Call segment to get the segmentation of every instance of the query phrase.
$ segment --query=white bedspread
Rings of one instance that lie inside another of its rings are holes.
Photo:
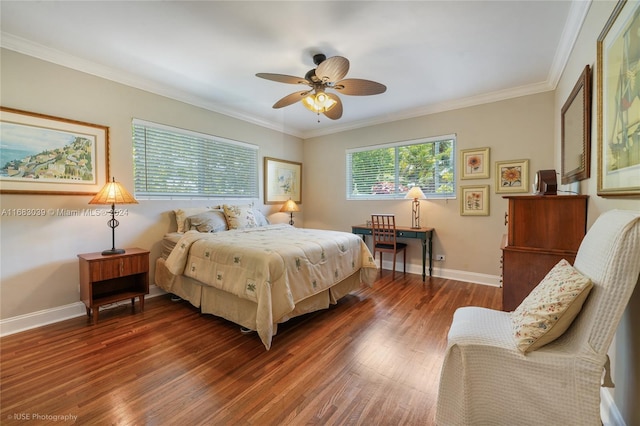
[[[217,233],[199,233],[191,230],[182,237],[167,259],[166,266],[173,275],[183,274],[205,284],[255,302],[258,307],[256,329],[268,349],[274,332],[273,324],[294,310],[296,303],[325,290],[360,270],[361,282],[371,286],[376,279],[377,267],[367,246],[359,236],[344,232],[295,228],[289,225],[279,224],[241,230],[233,230]]]

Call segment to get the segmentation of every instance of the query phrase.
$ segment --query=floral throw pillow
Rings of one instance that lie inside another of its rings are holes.
[[[562,259],[544,278],[511,314],[512,325],[517,347],[523,353],[535,350],[551,342],[559,337],[566,331],[580,311],[592,287],[592,281],[581,274],[566,260]]]
[[[252,209],[247,207],[243,207],[224,204],[223,208],[228,224],[229,229],[236,229],[253,228],[258,226],[255,216]]]

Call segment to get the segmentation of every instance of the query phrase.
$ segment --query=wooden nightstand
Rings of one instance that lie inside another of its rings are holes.
[[[99,307],[130,298],[134,309],[135,297],[139,298],[140,311],[144,311],[144,296],[149,293],[148,273],[149,269],[149,251],[136,248],[128,248],[123,254],[104,256],[99,252],[93,253],[79,254],[80,290],[81,299],[86,306],[87,314],[95,325],[98,319]]]

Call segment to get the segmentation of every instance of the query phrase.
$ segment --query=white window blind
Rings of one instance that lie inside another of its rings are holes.
[[[165,198],[182,197],[197,197],[214,198],[218,197],[255,198],[259,197],[258,178],[258,147],[254,145],[149,122],[133,119],[133,130],[134,178],[136,196]]]
[[[364,199],[394,199],[403,198],[412,186],[419,186],[427,198],[455,198],[455,151],[456,135],[446,135],[437,137],[379,145],[347,150],[346,156],[347,178],[346,186],[347,198],[351,200]]]

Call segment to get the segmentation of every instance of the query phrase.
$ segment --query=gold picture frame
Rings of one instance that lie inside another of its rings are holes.
[[[264,204],[281,204],[290,199],[298,204],[302,204],[302,163],[279,159],[268,157],[264,157]]]
[[[521,160],[499,161],[495,163],[496,185],[496,193],[522,193],[529,192],[529,170],[529,159],[523,159]]]
[[[475,186],[460,186],[460,214],[463,216],[488,216],[490,211],[489,185],[479,185]]]
[[[4,107],[0,107],[0,139],[2,143],[0,166],[0,193],[55,195],[95,195],[109,179],[108,151],[109,147],[109,128],[105,126]]]
[[[485,148],[466,149],[460,151],[460,168],[461,172],[460,179],[481,179],[490,177],[490,148],[484,147]]]
[[[597,194],[604,197],[625,196],[640,196],[640,120],[640,86],[635,79],[640,65],[640,56],[637,42],[635,38],[640,31],[640,2],[620,0],[616,5],[597,41],[597,91],[598,163]]]

